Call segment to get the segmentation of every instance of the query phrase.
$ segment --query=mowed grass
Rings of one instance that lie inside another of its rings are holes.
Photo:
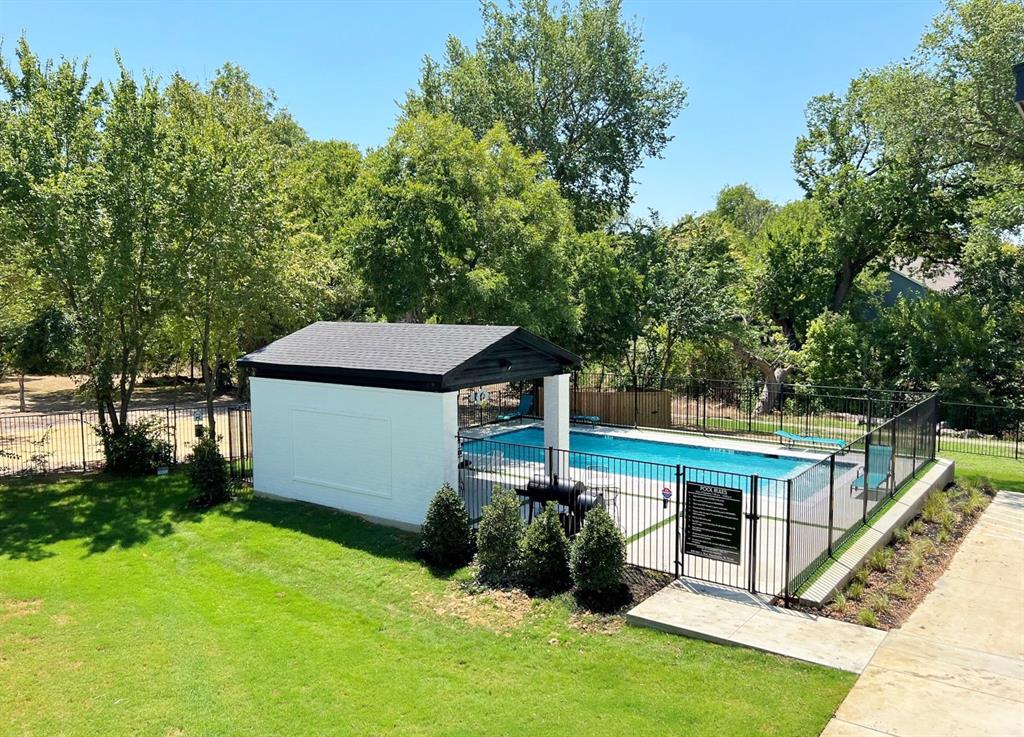
[[[955,475],[959,478],[970,480],[989,479],[996,489],[1018,492],[1024,492],[1024,458],[1018,460],[1010,458],[995,457],[957,452],[949,452],[942,450],[936,455],[954,460],[955,464]]]
[[[575,614],[566,598],[504,605],[502,596],[468,596],[453,579],[427,571],[414,557],[416,537],[312,506],[256,499],[205,513],[186,511],[187,484],[181,475],[133,481],[97,477],[51,483],[0,484],[0,733],[23,735],[512,735],[817,734],[853,683],[853,675],[737,648],[723,647]]]

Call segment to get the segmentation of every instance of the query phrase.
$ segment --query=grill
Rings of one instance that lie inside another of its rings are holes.
[[[516,488],[517,495],[529,499],[529,520],[532,521],[535,507],[553,500],[559,507],[559,514],[567,535],[571,537],[579,532],[587,512],[603,503],[603,495],[598,492],[589,491],[583,482],[569,479],[551,478],[540,475],[530,479],[525,488]]]

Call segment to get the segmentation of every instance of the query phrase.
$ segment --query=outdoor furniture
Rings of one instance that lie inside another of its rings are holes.
[[[775,435],[792,444],[799,443],[803,444],[822,445],[844,449],[848,446],[847,441],[841,439],[812,436],[805,436],[782,430],[774,431]]]
[[[865,468],[860,468],[858,477],[851,483],[851,496],[859,490],[867,490],[868,495],[883,491],[890,480],[892,475],[892,448],[887,445],[871,445],[868,449],[866,479],[865,475]]]
[[[595,425],[600,423],[601,417],[594,415],[572,414],[570,416],[570,422],[580,424],[584,424]]]
[[[500,415],[497,418],[498,421],[508,421],[513,419],[526,417],[532,411],[534,398],[532,394],[526,394],[521,397],[519,404],[516,409],[509,413]]]

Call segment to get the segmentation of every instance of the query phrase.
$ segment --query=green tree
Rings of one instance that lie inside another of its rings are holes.
[[[858,323],[849,315],[824,311],[808,324],[806,340],[799,356],[800,365],[804,378],[811,383],[829,386],[845,386],[854,387],[864,385],[867,374],[865,363],[864,335]]]
[[[74,346],[74,331],[72,325],[63,312],[50,305],[30,320],[6,333],[0,334],[0,353],[5,354],[7,364],[17,372],[19,388],[19,410],[26,413],[25,374],[49,374],[62,373],[73,366]]]
[[[723,188],[717,195],[714,213],[731,226],[748,238],[752,238],[759,233],[766,220],[777,210],[777,206],[769,200],[760,198],[751,186],[746,183]]]
[[[288,151],[287,161],[280,176],[283,203],[293,228],[320,242],[334,262],[327,287],[328,301],[325,317],[354,319],[360,317],[366,306],[365,289],[357,275],[350,250],[341,237],[348,214],[349,197],[362,163],[362,157],[357,147],[347,142],[332,140],[328,141],[305,141],[292,146]]]
[[[254,347],[307,321],[317,313],[325,283],[331,272],[329,255],[323,242],[287,218],[278,183],[285,157],[271,102],[240,68],[226,64],[205,90],[176,74],[167,90],[168,124],[168,166],[175,174],[169,201],[175,215],[172,224],[174,241],[182,256],[181,310],[168,327],[183,348],[198,347],[211,436],[216,433],[214,402],[217,383],[216,370],[223,357],[233,357],[246,347]]]
[[[543,153],[549,172],[576,207],[577,224],[586,231],[602,223],[611,215],[624,215],[632,200],[633,175],[647,157],[658,157],[670,139],[667,128],[684,106],[685,93],[679,81],[668,77],[665,67],[650,67],[644,62],[641,35],[636,24],[622,20],[620,0],[587,0],[555,10],[547,0],[522,0],[505,11],[492,1],[482,3],[483,35],[472,51],[454,37],[449,37],[444,63],[426,57],[418,91],[409,93],[404,112],[411,117],[421,112],[448,114],[480,138],[498,122],[505,124],[513,142],[529,153]]]
[[[520,324],[540,333],[559,338],[573,335],[578,324],[572,291],[572,267],[567,258],[567,249],[576,236],[569,209],[555,182],[545,177],[540,156],[525,157],[499,125],[477,140],[469,130],[454,123],[450,118],[422,115],[400,122],[388,144],[368,156],[353,189],[353,215],[346,228],[349,247],[374,309],[383,317],[394,320]]]
[[[176,301],[176,255],[165,233],[166,169],[162,167],[161,100],[154,80],[146,78],[140,86],[123,67],[109,98],[102,85],[91,85],[86,67],[69,60],[42,63],[22,38],[16,51],[17,66],[0,59],[0,76],[6,97],[0,104],[0,204],[5,234],[48,293],[58,296],[71,317],[82,348],[82,365],[97,406],[104,442],[125,428],[128,408],[154,327]]]

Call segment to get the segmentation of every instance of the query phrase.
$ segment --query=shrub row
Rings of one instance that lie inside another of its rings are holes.
[[[484,507],[476,537],[476,562],[479,568],[479,581],[490,586],[520,585],[533,592],[545,594],[563,592],[574,586],[577,593],[594,600],[607,595],[616,595],[621,586],[626,552],[625,539],[606,510],[599,506],[587,513],[581,531],[571,543],[567,538],[555,503],[549,502],[528,528],[522,518],[519,498],[513,491],[495,487],[491,502]],[[459,495],[446,484],[435,496],[428,510],[423,528],[422,552],[429,561],[442,567],[453,568],[467,564],[473,558],[473,538],[467,512]]]

